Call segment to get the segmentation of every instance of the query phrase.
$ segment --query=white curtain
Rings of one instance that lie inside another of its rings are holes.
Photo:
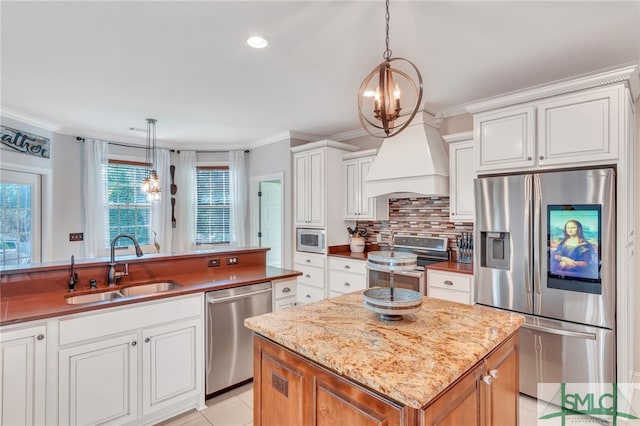
[[[172,246],[171,200],[170,185],[170,153],[168,149],[156,149],[154,168],[157,172],[160,180],[161,196],[160,201],[151,201],[151,228],[152,232],[150,236],[153,243],[159,244],[158,252],[165,253],[170,253]]]
[[[91,139],[85,139],[84,146],[82,175],[83,208],[85,253],[86,258],[102,257],[107,255],[108,228],[105,221],[108,208],[107,189],[108,143],[103,141]]]
[[[230,245],[233,247],[242,247],[247,245],[247,221],[248,185],[246,159],[247,155],[243,150],[231,150],[229,154],[230,195],[230,203],[231,207],[230,218]]]
[[[196,233],[196,152],[180,150],[175,170],[175,182],[177,189],[175,197],[176,198],[175,215],[177,224],[173,236],[173,251],[177,253],[182,252],[190,251],[195,249]]]

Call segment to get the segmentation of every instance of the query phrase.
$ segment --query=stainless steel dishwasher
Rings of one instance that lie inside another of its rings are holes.
[[[272,286],[271,282],[262,283],[212,291],[206,293],[207,311],[206,340],[207,351],[206,382],[206,394],[210,395],[232,386],[248,381],[253,377],[253,354],[252,331],[244,327],[244,319],[272,311]]]

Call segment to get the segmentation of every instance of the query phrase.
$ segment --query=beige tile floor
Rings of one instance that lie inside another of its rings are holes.
[[[201,411],[192,410],[161,423],[162,426],[252,426],[253,384],[249,383],[206,401],[207,408]],[[536,400],[527,396],[520,395],[519,402],[519,426],[536,426]]]

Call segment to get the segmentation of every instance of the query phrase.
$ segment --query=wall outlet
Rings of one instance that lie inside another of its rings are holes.
[[[70,233],[69,236],[69,241],[73,242],[78,241],[83,241],[83,233],[81,232],[79,233]]]
[[[218,258],[211,258],[213,259],[208,259],[208,267],[219,267],[220,265],[220,259]]]
[[[376,242],[380,243],[381,241],[382,243],[382,237],[380,233],[376,234]]]
[[[236,256],[232,257],[228,257],[227,260],[227,265],[234,265],[238,264],[238,257],[234,257]]]

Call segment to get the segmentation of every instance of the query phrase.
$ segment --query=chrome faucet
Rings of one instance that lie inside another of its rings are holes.
[[[121,238],[129,238],[134,244],[137,258],[143,256],[143,252],[134,236],[130,234],[119,234],[111,240],[110,253],[110,258],[108,278],[108,286],[111,287],[116,286],[117,280],[122,278],[124,276],[128,275],[128,264],[125,264],[125,272],[116,271],[115,253],[115,245],[117,241]]]
[[[69,278],[68,287],[69,292],[74,292],[75,290],[75,285],[77,284],[78,280],[78,276],[77,272],[74,272],[74,255],[71,256],[70,270],[70,274]]]

